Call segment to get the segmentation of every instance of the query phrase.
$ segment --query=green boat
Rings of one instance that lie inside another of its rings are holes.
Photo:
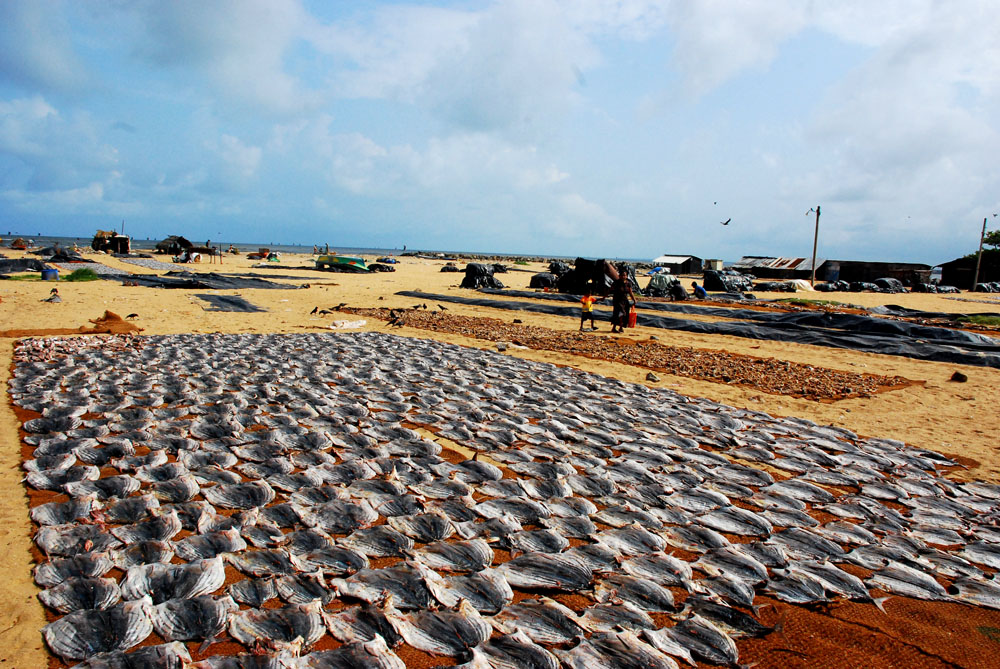
[[[317,269],[327,269],[335,271],[343,271],[368,272],[369,270],[364,259],[360,257],[345,256],[329,254],[325,254],[317,257],[315,262]]]

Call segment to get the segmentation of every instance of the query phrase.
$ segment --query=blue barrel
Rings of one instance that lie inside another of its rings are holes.
[[[41,277],[43,281],[59,281],[58,269],[41,269]]]

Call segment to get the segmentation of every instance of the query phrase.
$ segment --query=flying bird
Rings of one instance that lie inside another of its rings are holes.
[[[728,225],[731,221],[732,220],[731,217],[730,218],[723,222],[720,223],[723,225]]]

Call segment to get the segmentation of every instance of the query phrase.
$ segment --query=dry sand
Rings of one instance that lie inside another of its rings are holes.
[[[870,397],[824,403],[759,392],[748,388],[665,375],[656,383],[647,382],[645,369],[554,352],[507,348],[507,354],[581,369],[774,414],[806,417],[822,424],[838,424],[862,435],[890,437],[960,458],[970,468],[953,476],[1000,482],[1000,370],[902,358],[789,343],[761,341],[725,336],[662,331],[639,327],[622,336],[643,340],[655,333],[663,343],[783,359],[826,368],[899,376],[924,383]],[[357,307],[409,308],[416,300],[395,295],[398,290],[421,290],[429,293],[472,294],[458,287],[463,274],[440,272],[443,261],[401,257],[394,273],[365,275],[250,268],[254,261],[227,255],[223,263],[177,266],[194,271],[249,272],[275,276],[272,280],[309,286],[300,289],[218,291],[163,289],[123,286],[120,281],[66,282],[0,281],[0,331],[38,331],[87,327],[107,310],[123,316],[138,314],[134,322],[145,334],[200,333],[253,333],[325,331],[336,321],[357,320],[349,314],[309,315],[313,307],[327,308],[343,303]],[[0,597],[5,603],[0,620],[0,661],[19,667],[44,666],[48,659],[38,630],[46,621],[31,578],[30,525],[21,474],[19,425],[6,396],[16,332],[0,337],[0,376],[4,397],[0,404],[0,514],[4,561],[0,568]],[[863,305],[892,304],[934,312],[1000,312],[1000,305],[951,300],[939,295],[840,294],[832,298]],[[448,303],[451,313],[489,316],[569,331],[578,329],[578,320],[541,314],[508,312]],[[369,320],[364,328],[482,348],[496,348],[490,342],[408,328],[390,328],[386,322]],[[266,311],[258,313],[213,312],[210,305],[194,295],[211,292],[240,296]],[[538,263],[498,276],[508,288],[526,289],[532,273],[546,269]],[[88,258],[135,273],[162,274],[95,253]],[[281,266],[311,266],[310,257],[285,255]],[[58,286],[62,303],[43,302],[52,287]],[[948,380],[957,369],[969,376],[965,384]],[[788,294],[757,294],[761,298],[788,297]],[[606,325],[594,337],[611,337]],[[8,257],[21,257],[21,252],[2,249]]]

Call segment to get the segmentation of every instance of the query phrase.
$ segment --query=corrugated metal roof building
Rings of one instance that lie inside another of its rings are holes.
[[[931,266],[917,263],[837,260],[816,258],[816,280],[821,281],[871,282],[880,278],[895,278],[907,285],[929,282]],[[734,270],[751,274],[758,278],[783,279],[810,279],[812,272],[812,259],[799,257],[777,257],[745,256],[731,266]]]
[[[807,279],[811,277],[812,271],[812,259],[799,257],[779,257],[745,256],[732,265],[731,269],[744,273],[748,273],[758,278],[787,279]],[[822,258],[817,258],[817,279],[826,260]]]

